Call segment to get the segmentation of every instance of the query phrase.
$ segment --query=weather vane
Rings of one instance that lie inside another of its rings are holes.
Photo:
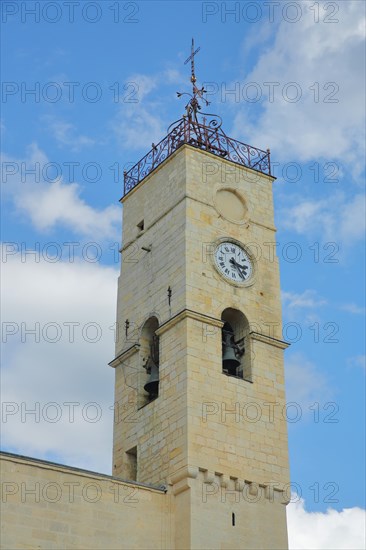
[[[191,74],[192,90],[192,94],[185,92],[183,93],[177,92],[177,96],[180,97],[184,95],[188,95],[191,99],[190,100],[185,107],[188,119],[194,118],[197,123],[197,112],[202,108],[198,100],[199,99],[203,101],[207,107],[210,103],[202,96],[206,91],[203,86],[201,89],[197,88],[196,83],[195,67],[194,56],[199,52],[201,48],[199,46],[195,51],[194,46],[194,40],[192,37],[191,54],[184,63],[185,65],[191,60]]]

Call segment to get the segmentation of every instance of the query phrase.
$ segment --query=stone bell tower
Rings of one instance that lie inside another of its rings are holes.
[[[283,351],[287,346],[281,339],[281,311],[278,261],[275,252],[275,232],[269,150],[264,151],[229,138],[222,129],[219,117],[199,113],[202,103],[207,104],[203,89],[197,88],[194,67],[194,49],[192,43],[191,72],[192,91],[183,117],[171,126],[166,137],[127,173],[124,180],[122,265],[118,292],[117,319],[119,330],[115,359],[109,364],[116,369],[115,394],[116,409],[114,431],[113,475],[143,483],[166,486],[169,505],[174,512],[172,547],[186,549],[287,548],[286,508],[289,477],[284,384]]]

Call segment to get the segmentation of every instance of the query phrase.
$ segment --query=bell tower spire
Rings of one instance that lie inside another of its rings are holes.
[[[113,475],[165,487],[175,513],[174,539],[168,546],[174,548],[231,549],[254,548],[287,548],[286,511],[289,481],[286,421],[282,413],[285,406],[283,351],[288,345],[281,340],[281,310],[278,259],[269,253],[276,250],[270,152],[229,138],[223,130],[220,117],[201,112],[201,103],[207,106],[204,88],[196,87],[195,56],[199,52],[192,39],[191,54],[185,63],[191,62],[192,93],[177,93],[189,96],[185,115],[170,126],[166,136],[124,175],[122,263],[118,289],[117,325],[129,329],[119,331],[115,359],[109,364],[116,369]]]

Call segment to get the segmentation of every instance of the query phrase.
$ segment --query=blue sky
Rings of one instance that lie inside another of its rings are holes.
[[[122,194],[122,170],[134,163],[165,135],[168,125],[183,114],[184,100],[178,100],[175,92],[189,89],[189,66],[183,64],[189,54],[192,35],[201,49],[196,58],[197,78],[209,90],[210,110],[222,116],[227,135],[264,149],[270,146],[276,181],[274,186],[277,233],[283,300],[284,338],[293,344],[286,352],[287,400],[298,404],[302,418],[289,424],[291,477],[305,501],[290,518],[294,527],[316,518],[327,523],[331,507],[341,525],[343,509],[364,508],[365,365],[364,224],[364,4],[360,2],[106,2],[73,3],[74,14],[67,2],[2,2],[2,163],[3,381],[3,401],[9,405],[3,429],[3,449],[110,473],[113,390],[113,371],[105,366],[114,356],[113,339],[122,213],[118,200]],[[317,541],[295,542],[300,547],[325,548],[319,531]],[[74,422],[70,421],[68,402],[76,402]]]

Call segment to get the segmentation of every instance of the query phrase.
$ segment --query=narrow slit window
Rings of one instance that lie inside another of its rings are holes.
[[[126,452],[126,458],[129,472],[128,479],[132,480],[137,481],[137,448],[136,446]]]
[[[232,526],[235,526],[235,513],[232,513]]]
[[[140,221],[137,225],[137,228],[141,231],[145,230],[144,229],[144,220]]]

